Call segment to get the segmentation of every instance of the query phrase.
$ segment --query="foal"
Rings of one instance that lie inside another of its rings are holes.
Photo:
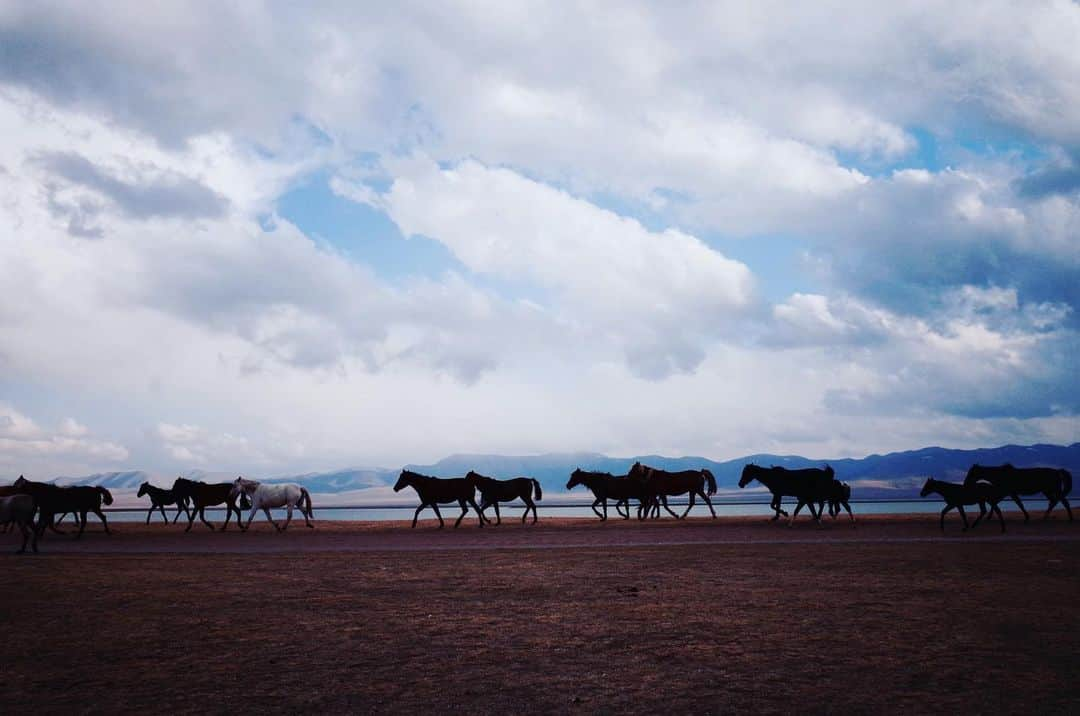
[[[189,518],[188,500],[186,496],[178,495],[173,489],[163,489],[152,485],[148,482],[144,482],[140,486],[136,497],[148,495],[151,501],[151,506],[147,513],[146,524],[148,525],[155,509],[159,509],[165,522],[169,522],[163,506],[177,504],[176,514],[173,520],[174,525],[182,512]]]
[[[537,501],[542,500],[542,493],[540,483],[533,478],[521,477],[504,480],[500,480],[481,475],[471,470],[465,478],[470,484],[480,492],[481,496],[479,511],[481,516],[489,522],[483,515],[484,510],[490,506],[494,506],[497,519],[495,525],[501,524],[501,517],[499,507],[499,502],[510,502],[516,499],[521,499],[525,504],[525,510],[521,518],[523,525],[531,508],[533,515],[532,525],[537,522],[537,508],[532,496],[533,492]]]
[[[964,524],[963,531],[967,531],[969,526],[964,507],[966,505],[979,505],[980,515],[970,527],[974,529],[987,513],[986,503],[990,503],[991,514],[996,513],[1000,521],[1001,531],[1005,533],[1005,523],[998,504],[1005,496],[1001,489],[991,484],[983,482],[968,484],[948,483],[929,477],[920,492],[920,497],[925,497],[934,492],[938,493],[945,500],[946,506],[941,512],[940,527],[943,532],[946,513],[955,508],[959,511]]]

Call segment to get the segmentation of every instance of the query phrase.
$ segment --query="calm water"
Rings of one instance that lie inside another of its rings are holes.
[[[315,507],[315,518],[327,520],[362,521],[411,520],[416,503],[410,505],[392,506]],[[938,513],[944,504],[939,499],[851,502],[854,515],[869,514]],[[714,503],[718,516],[765,516],[773,514],[766,503]],[[588,506],[580,504],[541,503],[538,507],[539,517],[587,517],[594,516]],[[146,520],[146,508],[119,508],[106,510],[109,521],[130,522]],[[503,519],[519,519],[523,508],[521,502],[500,506]],[[1045,510],[1046,500],[1025,499],[1025,505],[1033,515],[1036,510]],[[460,511],[457,506],[440,506],[444,518],[456,519]],[[225,512],[220,508],[207,508],[207,518],[214,522],[222,520]],[[704,517],[709,515],[708,509],[699,503],[690,515]],[[420,519],[435,519],[434,511],[426,508],[420,515]],[[1012,503],[1002,503],[1003,511],[1020,513]],[[686,503],[671,502],[672,508],[681,514]],[[275,518],[284,517],[284,510],[272,510]],[[795,504],[784,502],[784,509],[790,512]],[[618,516],[609,504],[609,518]],[[490,508],[484,513],[494,519],[494,510]],[[155,513],[155,521],[161,522],[160,513]],[[175,513],[167,508],[170,521]],[[977,515],[977,507],[968,511]],[[303,519],[299,514],[294,514],[294,519]],[[256,520],[265,519],[260,512]]]

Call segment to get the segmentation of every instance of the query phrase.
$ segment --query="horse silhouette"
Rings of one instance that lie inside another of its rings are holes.
[[[829,514],[831,518],[836,519],[839,515],[842,509],[846,510],[852,523],[856,522],[849,503],[851,496],[851,487],[846,483],[844,483],[834,478],[829,490],[829,494],[826,501],[828,505]],[[819,514],[823,506],[819,502]]]
[[[615,511],[625,519],[629,519],[629,501],[633,499],[638,501],[638,517],[642,518],[645,502],[644,486],[640,481],[632,480],[627,476],[618,477],[606,472],[590,472],[577,468],[572,473],[566,485],[567,491],[581,484],[591,491],[594,496],[594,501],[591,506],[592,511],[603,521],[607,521],[607,503],[609,499],[615,501]],[[598,505],[602,507],[602,511],[598,509]]]
[[[499,502],[509,502],[520,498],[526,506],[521,518],[523,525],[530,510],[533,514],[532,525],[537,522],[537,508],[532,496],[535,492],[535,501],[542,500],[542,490],[539,482],[533,478],[521,477],[503,480],[496,479],[482,475],[474,471],[470,471],[465,478],[474,488],[480,492],[481,497],[479,512],[484,519],[490,522],[483,514],[485,509],[490,506],[494,506],[496,517],[496,525],[501,524],[501,517],[499,507]]]
[[[695,504],[695,497],[700,496],[706,503],[714,519],[717,517],[709,496],[717,493],[716,481],[711,471],[705,469],[670,472],[646,466],[636,461],[628,474],[628,478],[640,482],[643,486],[645,497],[645,512],[658,500],[670,514],[678,519],[684,519]],[[681,516],[670,509],[666,497],[689,494],[688,507]],[[707,482],[708,492],[704,491]]]
[[[101,521],[107,534],[111,534],[107,519],[101,509],[102,504],[109,505],[113,502],[112,494],[105,488],[100,486],[82,486],[60,487],[53,484],[30,481],[20,476],[13,485],[24,493],[32,496],[36,506],[40,513],[36,530],[39,537],[47,526],[56,532],[63,533],[55,527],[54,520],[57,513],[72,513],[80,528],[75,538],[81,538],[85,530],[88,512],[93,512]]]
[[[792,470],[775,466],[765,468],[751,463],[744,466],[739,483],[739,488],[744,488],[755,479],[766,487],[773,495],[772,507],[775,513],[771,521],[777,520],[780,513],[779,507],[781,498],[785,496],[795,497],[798,501],[795,509],[789,519],[788,526],[792,526],[797,515],[803,506],[807,506],[816,522],[821,525],[821,508],[815,513],[814,504],[820,505],[827,501],[832,493],[835,474],[831,467],[798,469]]]
[[[205,507],[226,504],[227,517],[220,531],[226,531],[230,519],[235,511],[238,526],[242,526],[241,509],[248,509],[251,503],[243,492],[239,493],[241,505],[237,506],[237,494],[233,492],[234,482],[208,483],[178,477],[174,482],[172,491],[178,498],[191,500],[192,506],[185,532],[191,531],[196,515],[211,531],[216,528],[205,518]]]
[[[159,510],[166,524],[170,523],[163,507],[174,504],[178,507],[172,523],[175,524],[181,513],[190,518],[188,507],[188,497],[177,495],[174,490],[160,488],[143,481],[137,493],[137,497],[150,496],[151,506],[148,511],[146,519],[147,526],[155,509]]]
[[[1043,519],[1048,517],[1056,504],[1060,502],[1066,509],[1069,521],[1073,521],[1073,517],[1067,497],[1072,488],[1072,477],[1068,470],[1042,467],[1026,468],[1017,468],[1008,463],[998,466],[983,466],[976,464],[972,465],[965,478],[964,484],[968,485],[983,481],[996,485],[1017,504],[1024,515],[1025,523],[1031,519],[1020,499],[1020,495],[1044,494],[1049,503]]]
[[[440,529],[444,527],[444,522],[438,505],[457,502],[463,511],[454,524],[454,528],[458,527],[468,511],[467,504],[475,510],[478,516],[478,526],[482,528],[486,520],[475,500],[475,488],[466,478],[438,478],[424,475],[403,469],[393,489],[396,493],[407,487],[413,487],[421,501],[414,514],[411,527],[415,528],[419,514],[425,507],[431,506],[440,522]]]
[[[963,531],[967,531],[969,526],[964,506],[979,505],[980,515],[970,527],[975,528],[987,513],[986,504],[990,503],[991,513],[998,515],[1002,533],[1006,530],[1003,516],[998,504],[1006,495],[1000,488],[988,482],[958,483],[951,483],[928,478],[920,493],[921,498],[937,492],[944,500],[947,506],[941,512],[940,527],[943,532],[946,513],[955,508],[960,514],[964,523]]]

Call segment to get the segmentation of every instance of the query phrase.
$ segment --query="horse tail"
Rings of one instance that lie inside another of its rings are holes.
[[[105,487],[101,486],[97,486],[96,489],[100,492],[103,501],[105,505],[111,505],[113,502],[113,498],[111,494]]]
[[[1061,482],[1062,496],[1067,496],[1071,491],[1073,484],[1071,473],[1065,469],[1060,469],[1061,477]]]
[[[313,508],[310,494],[305,487],[301,486],[301,501],[306,502],[306,511],[305,513],[309,519],[313,519]]]
[[[717,486],[715,478],[711,471],[703,468],[701,472],[708,482],[708,494],[711,495],[716,494],[717,490]]]
[[[535,500],[540,501],[542,498],[542,492],[540,483],[534,478],[529,478],[533,484],[535,495]]]

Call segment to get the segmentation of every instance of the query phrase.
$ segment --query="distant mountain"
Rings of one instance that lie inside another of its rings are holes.
[[[620,458],[594,453],[564,453],[533,456],[453,455],[430,465],[406,465],[407,469],[434,476],[460,476],[471,470],[499,478],[527,475],[539,479],[546,492],[564,492],[569,475],[575,468],[625,474],[635,461],[666,470],[709,468],[713,472],[721,490],[738,492],[737,484],[743,467],[748,463],[798,468],[831,465],[839,478],[852,484],[858,498],[914,496],[927,476],[950,480],[961,480],[972,463],[995,465],[1009,462],[1019,467],[1036,466],[1064,467],[1080,477],[1080,442],[1067,446],[1052,445],[1008,446],[970,450],[960,450],[932,447],[855,459],[848,458],[820,460],[791,455],[757,454],[721,462],[699,457],[672,458],[654,455]],[[313,493],[340,493],[381,487],[384,494],[397,478],[399,469],[351,468],[338,471],[258,478],[272,483],[297,482],[304,484]],[[56,478],[58,484],[99,484],[112,489],[135,489],[144,480],[160,485],[170,485],[175,476],[154,475],[141,470]],[[224,481],[234,479],[233,473],[196,471],[187,472],[185,476],[206,481]]]

